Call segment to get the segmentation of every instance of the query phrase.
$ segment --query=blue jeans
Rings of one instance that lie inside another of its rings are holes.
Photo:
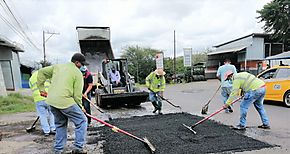
[[[232,87],[221,87],[221,94],[223,98],[223,103],[225,104],[230,95]],[[227,107],[226,111],[230,110],[228,108]]]
[[[87,113],[91,115],[91,112],[90,103],[86,98],[82,98],[82,104],[84,107]],[[91,118],[87,116],[88,125],[89,124],[91,123]],[[91,93],[88,93],[87,96],[88,99],[91,100]]]
[[[50,133],[50,131],[54,131],[56,129],[55,126],[54,115],[52,114],[50,106],[43,100],[42,101],[36,102],[36,108],[38,115],[40,119],[41,126],[44,133]]]
[[[79,150],[83,149],[85,142],[86,135],[87,131],[87,119],[80,107],[76,104],[73,105],[65,109],[60,109],[53,107],[51,107],[53,113],[55,117],[56,132],[54,149],[56,153],[63,152],[64,147],[67,141],[67,130],[68,120],[72,121],[74,123],[75,127],[75,133],[74,148]]]
[[[260,116],[261,120],[264,125],[269,125],[269,120],[266,114],[266,112],[263,105],[264,98],[266,89],[264,88],[266,87],[263,87],[253,91],[251,90],[245,93],[244,97],[240,105],[240,125],[242,126],[246,126],[246,118],[249,106],[252,104],[254,104],[255,108],[258,112]]]
[[[162,105],[162,101],[157,95],[157,94],[160,95],[160,92],[154,93],[155,92],[150,92],[149,95],[149,99],[152,103],[156,111],[157,110],[161,110]]]

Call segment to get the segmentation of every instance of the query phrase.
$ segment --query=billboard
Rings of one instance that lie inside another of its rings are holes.
[[[191,67],[192,65],[192,48],[185,48],[183,49],[184,51],[184,66],[187,67]]]

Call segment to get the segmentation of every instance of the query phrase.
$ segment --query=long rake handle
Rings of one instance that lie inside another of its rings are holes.
[[[147,143],[142,139],[125,131],[115,126],[108,123],[93,116],[87,113],[85,113],[87,116],[107,126],[111,128],[112,128],[113,131],[119,132],[131,137],[144,143]]]
[[[99,112],[104,113],[105,113],[105,112],[95,105],[93,102],[83,95],[84,98],[89,102],[90,102],[90,104],[94,106]]]
[[[154,93],[163,100],[164,100],[174,107],[178,108],[182,108],[181,107],[174,104],[169,101],[157,93],[155,93],[152,89],[148,88],[150,91]]]
[[[215,96],[221,87],[221,86],[220,84],[217,90],[216,90],[214,94],[208,101],[205,105],[206,106],[210,105],[209,104]]]
[[[222,108],[221,108],[210,115],[199,121],[190,128],[193,128],[207,120],[217,114],[224,110],[223,106]],[[238,98],[229,104],[231,105],[235,103],[241,99],[243,97],[240,97]]]

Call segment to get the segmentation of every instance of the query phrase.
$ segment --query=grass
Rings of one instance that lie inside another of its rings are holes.
[[[9,113],[26,112],[35,111],[35,103],[33,102],[33,98],[30,96],[26,96],[22,95],[19,93],[10,93],[8,96],[4,97],[0,96],[0,113],[3,114]]]

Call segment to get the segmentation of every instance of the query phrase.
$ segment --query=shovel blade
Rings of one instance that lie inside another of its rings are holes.
[[[153,145],[153,143],[152,145],[146,137],[145,137],[143,138],[144,142],[149,149],[150,149],[151,153],[155,153],[156,149]]]
[[[28,128],[26,128],[26,132],[29,133],[35,131],[35,126]]]
[[[201,114],[202,113],[203,114],[207,114],[208,110],[208,105],[207,105],[203,107],[202,108]]]
[[[193,130],[190,126],[188,126],[185,124],[182,125],[185,127],[192,132],[192,133],[197,134],[197,132]]]

